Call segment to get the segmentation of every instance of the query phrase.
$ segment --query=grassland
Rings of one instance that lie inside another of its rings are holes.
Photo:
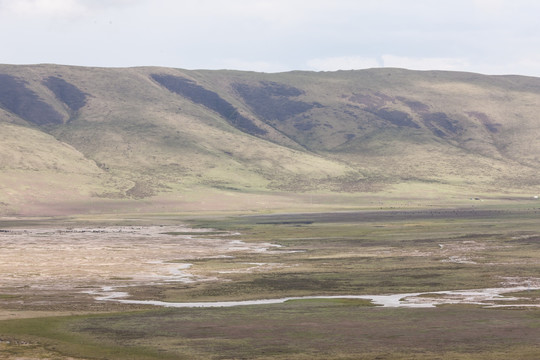
[[[540,316],[538,290],[507,294],[494,302],[499,305],[521,304],[521,307],[490,308],[471,304],[443,305],[426,309],[377,307],[365,300],[345,299],[318,299],[290,301],[282,304],[203,309],[199,308],[173,309],[98,301],[80,291],[111,284],[126,285],[131,298],[170,301],[222,301],[312,295],[381,294],[486,288],[527,284],[533,288],[540,285],[540,250],[539,205],[533,202],[513,200],[446,208],[404,208],[376,210],[254,214],[156,214],[126,218],[118,215],[73,217],[69,219],[2,222],[2,229],[60,227],[76,228],[161,225],[165,230],[152,236],[152,251],[157,257],[149,257],[147,249],[135,257],[127,247],[120,246],[131,263],[160,258],[169,266],[188,262],[192,264],[187,271],[196,282],[134,281],[128,271],[106,280],[102,279],[75,291],[65,287],[62,291],[23,285],[29,278],[0,290],[0,308],[4,318],[0,323],[0,359],[32,358],[85,359],[503,359],[537,359],[540,355]],[[188,257],[187,253],[194,249],[188,240],[216,243],[215,250]],[[168,230],[179,222],[190,224],[191,229]],[[246,245],[232,250],[222,246],[227,241]],[[133,242],[134,249],[149,241],[145,238]],[[213,229],[205,234],[202,229]]]
[[[540,359],[540,221],[539,184],[539,79],[432,71],[424,72],[390,69],[325,73],[298,72],[267,74],[230,71],[193,71],[163,68],[102,69],[48,65],[23,66],[0,65],[0,262],[0,359],[482,359]],[[433,308],[383,308],[365,299],[325,298],[298,299],[280,304],[207,309],[197,308],[171,309],[98,298],[122,291],[132,300],[155,300],[167,303],[233,301],[312,296],[374,295],[419,293],[415,301],[439,304]],[[515,288],[515,293],[476,301],[440,291],[497,288]]]
[[[383,195],[390,192],[408,196],[409,186],[445,196],[446,192],[481,197],[495,193],[524,196],[538,195],[539,139],[539,80],[534,78],[443,72],[422,72],[393,69],[322,73],[298,72],[275,74],[229,71],[193,71],[155,67],[120,69],[90,68],[51,65],[19,66],[0,65],[0,150],[4,155],[0,160],[0,214],[35,216],[68,215],[102,207],[114,211],[133,207],[144,208],[141,212],[182,211],[189,197],[204,197],[207,193],[273,196],[285,193],[292,197],[305,193]],[[234,210],[234,202],[219,201],[221,210]],[[250,210],[261,210],[264,206],[252,205]]]

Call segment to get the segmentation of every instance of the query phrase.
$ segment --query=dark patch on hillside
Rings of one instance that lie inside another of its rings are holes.
[[[466,114],[477,119],[478,120],[486,127],[486,129],[492,133],[496,133],[499,132],[499,127],[500,129],[501,124],[495,123],[487,114],[479,112],[466,112]]]
[[[87,94],[83,92],[75,86],[58,77],[51,76],[44,80],[43,83],[46,86],[52,91],[59,100],[63,102],[68,106],[71,111],[76,112],[86,104],[86,98]]]
[[[302,121],[304,122],[299,122],[294,124],[293,126],[298,130],[303,131],[308,131],[312,129],[317,126],[319,126],[315,123],[310,121]]]
[[[368,94],[354,94],[348,98],[349,100],[362,105],[361,109],[395,125],[399,127],[421,128],[417,123],[416,124],[410,114],[402,111],[389,109],[390,108],[385,107],[388,103],[394,104],[398,98],[394,98],[380,92],[375,92]],[[419,106],[419,104],[412,104],[412,106]]]
[[[353,95],[349,97],[349,100],[356,103],[364,105],[371,109],[378,108],[382,108],[389,102],[393,103],[394,99],[391,97],[380,92],[375,92],[371,94],[358,94],[354,93]]]
[[[134,186],[127,191],[126,190],[126,195],[132,198],[139,199],[141,199],[155,195],[155,192],[153,188],[150,184],[142,182],[135,182]]]
[[[379,117],[380,118],[390,122],[396,126],[403,127],[420,128],[420,126],[414,122],[409,114],[401,111],[396,110],[382,109],[367,109],[365,110]]]
[[[429,106],[421,102],[407,99],[403,97],[398,97],[396,98],[405,104],[409,107],[409,108],[415,112],[420,113],[428,112],[430,108]]]
[[[259,86],[255,86],[237,83],[232,86],[238,94],[243,98],[245,102],[254,112],[258,116],[268,121],[277,121],[281,122],[291,118],[297,115],[305,112],[315,107],[323,107],[318,103],[311,103],[295,100],[291,100],[290,97],[295,97],[305,94],[302,90],[286,85],[273,82],[261,82]]]
[[[428,113],[422,114],[422,119],[424,123],[433,133],[439,137],[445,137],[445,136],[458,134],[462,129],[457,123],[458,122],[449,118],[447,114],[440,112],[435,113]]]
[[[440,112],[429,113],[430,106],[418,101],[412,100],[402,97],[397,97],[397,99],[409,107],[413,111],[418,114],[419,114],[425,126],[437,136],[442,138],[457,134],[463,130],[459,125],[458,122],[450,118],[446,113]]]
[[[150,77],[170,91],[187,98],[195,103],[200,104],[214,111],[227,120],[233,126],[245,132],[255,135],[265,135],[267,131],[258,127],[249,119],[240,114],[234,106],[222,98],[216,93],[206,89],[191,80],[180,77],[169,75],[152,74]]]
[[[25,81],[6,74],[0,74],[0,106],[5,109],[17,115],[25,120],[38,125],[57,124],[63,123],[63,116],[59,113],[51,106],[40,99],[36,93],[27,87]]]
[[[265,81],[260,83],[262,85],[261,88],[266,94],[271,96],[288,97],[296,97],[305,94],[305,91],[285,84],[281,84],[274,82]]]

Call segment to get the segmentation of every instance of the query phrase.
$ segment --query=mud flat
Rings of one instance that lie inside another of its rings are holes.
[[[153,285],[178,282],[185,283],[197,281],[214,280],[214,278],[196,276],[186,271],[191,267],[190,260],[211,258],[230,257],[245,253],[258,253],[270,250],[276,247],[269,243],[249,243],[236,239],[234,232],[215,232],[209,229],[194,229],[182,226],[115,226],[109,227],[8,229],[0,232],[0,294],[4,294],[4,302],[22,303],[18,296],[22,296],[27,300],[42,294],[41,302],[62,302],[79,296],[84,289],[100,288],[104,286],[124,286]],[[62,295],[52,296],[56,293]]]

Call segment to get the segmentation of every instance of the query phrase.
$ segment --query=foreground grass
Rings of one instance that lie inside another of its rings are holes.
[[[489,310],[470,306],[449,306],[433,309],[392,309],[367,307],[363,304],[318,300],[314,301],[297,301],[279,305],[235,308],[162,310],[122,314],[8,321],[2,323],[2,333],[21,336],[29,341],[37,341],[60,354],[88,358],[137,359],[303,359],[428,359],[432,358],[449,359],[537,359],[540,354],[538,331],[540,324],[540,311]]]
[[[59,356],[78,356],[111,359],[119,358],[132,359],[141,359],[174,358],[169,356],[162,357],[159,350],[142,347],[125,347],[99,341],[93,341],[83,334],[79,334],[75,332],[66,330],[66,325],[77,318],[69,317],[49,317],[47,318],[21,319],[2,322],[2,328],[0,332],[5,339],[4,342],[15,345],[5,346],[0,359],[21,356],[38,353],[46,354],[51,352]],[[13,341],[13,337],[18,340]]]

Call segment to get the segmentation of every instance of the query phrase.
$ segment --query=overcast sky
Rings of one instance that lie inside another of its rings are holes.
[[[0,63],[9,64],[51,63],[90,66],[123,67],[148,65],[195,69],[234,69],[273,72],[296,70],[316,70],[359,69],[377,67],[398,67],[422,70],[430,69],[468,71],[490,74],[515,74],[540,76],[540,0],[244,0],[0,0]]]

